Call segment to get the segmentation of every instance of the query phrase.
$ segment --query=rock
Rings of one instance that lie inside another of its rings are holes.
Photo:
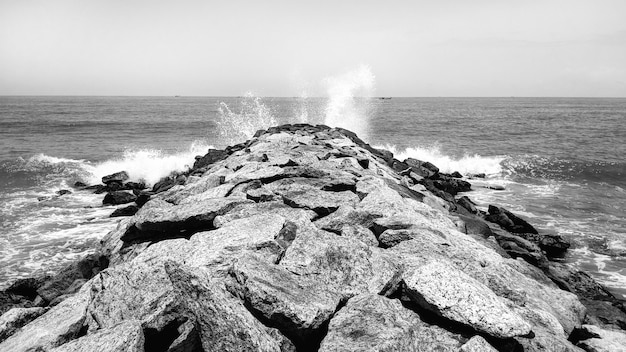
[[[473,203],[467,196],[463,196],[456,200],[457,204],[461,206],[471,213],[473,214],[477,214],[478,212],[477,208],[475,207],[475,203]]]
[[[543,234],[523,233],[519,233],[518,237],[519,236],[527,240],[536,244],[543,250],[544,250],[549,257],[562,257],[567,250],[570,246],[570,243],[563,238],[563,237],[559,235]]]
[[[160,239],[168,237],[173,238],[189,234],[203,230],[213,228],[213,221],[216,216],[224,214],[238,205],[252,201],[234,198],[219,198],[195,199],[191,197],[186,199],[178,205],[174,205],[159,199],[154,199],[144,205],[136,214],[133,219],[133,224],[121,238],[126,242],[138,240]]]
[[[59,196],[62,196],[67,194],[71,194],[73,193],[69,190],[63,189],[64,190],[60,190],[55,193]]]
[[[460,347],[461,352],[497,352],[497,350],[487,342],[484,338],[479,335],[476,335],[471,338],[464,344]]]
[[[90,352],[96,350],[100,352],[145,352],[144,345],[145,340],[143,330],[140,323],[136,321],[126,321],[111,328],[98,330],[94,333],[69,342],[51,350],[51,352]]]
[[[121,208],[116,209],[110,216],[111,217],[132,216],[140,209],[137,205],[129,205],[129,206]]]
[[[455,195],[460,192],[466,192],[471,190],[471,185],[469,182],[448,176],[439,174],[437,179],[433,181],[434,186],[439,189],[452,195]]]
[[[147,203],[154,194],[151,192],[147,192],[143,191],[138,194],[136,199],[135,202],[139,208],[140,208]]]
[[[491,290],[467,275],[441,262],[434,262],[417,268],[405,274],[404,279],[407,294],[413,302],[428,310],[447,319],[467,325],[477,330],[498,338],[507,338],[528,335],[531,331],[531,326],[517,314],[509,309],[502,300],[495,295]]]
[[[451,351],[459,351],[461,337],[436,326],[423,322],[417,314],[403,307],[398,300],[390,299],[374,294],[364,294],[351,298],[343,308],[337,312],[330,322],[327,334],[321,344],[319,351]]]
[[[213,149],[209,149],[206,155],[200,157],[196,157],[196,161],[194,162],[193,169],[197,169],[204,168],[217,162],[225,159],[228,157],[228,153],[226,151],[222,150]]]
[[[359,199],[357,195],[349,191],[337,192],[329,192],[313,189],[309,189],[307,190],[302,190],[286,192],[282,194],[283,200],[286,204],[293,207],[309,209],[314,211],[321,216],[327,215],[333,212],[342,205],[353,205],[358,203]]]
[[[461,178],[463,177],[462,174],[461,174],[457,171],[453,172],[451,175],[450,173],[450,177],[457,178]]]
[[[106,185],[107,185],[112,182],[117,182],[122,183],[130,178],[126,171],[121,171],[113,174],[102,177],[102,183]]]
[[[246,305],[252,308],[256,315],[260,315],[270,324],[277,327],[299,345],[303,345],[312,340],[318,340],[322,333],[322,329],[334,313],[341,301],[341,295],[328,289],[319,283],[293,274],[281,266],[275,265],[249,255],[238,260],[233,267],[231,274],[237,283],[230,288],[232,292],[243,299]]]
[[[514,233],[523,233],[538,234],[537,230],[531,225],[527,222],[514,214],[503,208],[497,207],[498,206],[489,205],[488,212],[489,210],[489,215],[485,217],[485,220],[498,224],[508,231]]]
[[[353,239],[318,230],[299,233],[280,261],[279,265],[304,279],[308,279],[326,287],[328,291],[340,293],[343,299],[365,292],[378,293],[392,279],[399,269],[381,249],[371,247],[360,241]]]
[[[51,279],[51,276],[47,275],[40,275],[42,276],[31,277],[27,278],[19,279],[13,282],[5,291],[6,293],[14,295],[22,296],[31,301],[33,301],[38,296],[37,289]]]
[[[344,237],[358,240],[364,243],[369,246],[378,246],[379,243],[372,231],[365,227],[361,225],[346,225],[340,228],[340,235]]]
[[[431,163],[427,162],[423,162],[419,160],[411,158],[407,158],[404,162],[411,168],[413,172],[414,172],[420,176],[428,178],[434,176],[439,173],[439,169]]]
[[[22,352],[43,350],[46,351],[50,350],[54,347],[61,345],[73,339],[79,335],[86,318],[86,310],[89,299],[89,291],[85,289],[78,294],[62,302],[20,329],[7,339],[0,344],[0,351]]]
[[[155,184],[152,189],[152,193],[160,193],[168,190],[177,185],[181,185],[185,183],[186,179],[187,179],[185,175],[172,175],[163,178]]]
[[[47,309],[42,307],[33,307],[31,308],[13,308],[9,310],[0,317],[0,342],[5,340],[23,326],[35,319],[47,311]]]
[[[82,188],[87,187],[87,184],[83,182],[79,181],[76,181],[73,186],[73,187],[78,188]]]
[[[280,197],[271,191],[265,188],[256,188],[258,189],[254,189],[248,190],[246,192],[246,198],[254,201],[255,202],[267,202],[276,200],[280,198]]]
[[[125,191],[113,191],[115,192],[110,192],[104,197],[103,202],[104,205],[116,205],[129,203],[135,201],[137,197],[133,194]]]
[[[37,289],[38,295],[48,302],[52,301],[56,298],[64,294],[73,293],[77,291],[85,280],[90,278],[108,266],[108,259],[100,254],[90,254],[62,269],[59,273],[46,282]]]
[[[124,189],[129,190],[138,191],[143,190],[147,188],[146,184],[143,182],[125,182],[123,186]]]
[[[593,325],[583,325],[582,329],[592,337],[579,342],[579,346],[583,348],[585,351],[594,352],[622,352],[626,351],[626,334],[624,331],[610,330],[602,329]]]

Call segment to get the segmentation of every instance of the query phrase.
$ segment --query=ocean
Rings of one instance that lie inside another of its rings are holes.
[[[142,180],[151,184],[174,171],[183,171],[210,147],[218,148],[247,139],[259,128],[282,123],[304,122],[337,125],[353,130],[372,145],[391,150],[399,160],[410,157],[431,162],[445,172],[458,171],[465,175],[485,173],[485,179],[471,179],[474,190],[465,194],[485,209],[490,204],[502,206],[522,216],[542,232],[562,235],[573,243],[564,261],[589,273],[613,292],[626,298],[626,99],[572,98],[357,98],[348,95],[338,98],[260,98],[249,95],[241,97],[0,97],[0,288],[15,279],[42,272],[52,272],[92,250],[99,239],[116,226],[120,218],[108,218],[115,207],[102,205],[102,196],[72,188],[76,181],[92,184],[99,183],[102,176],[125,169],[135,181]],[[73,192],[59,197],[56,192],[65,189]],[[504,186],[504,190],[490,189],[494,185]]]

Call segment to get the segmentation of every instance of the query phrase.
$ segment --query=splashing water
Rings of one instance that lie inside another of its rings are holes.
[[[429,161],[439,168],[442,172],[449,173],[456,171],[466,175],[471,174],[485,173],[487,175],[500,175],[503,169],[501,164],[507,157],[497,156],[486,157],[477,154],[471,155],[465,155],[460,158],[455,158],[444,153],[440,149],[438,145],[425,148],[421,147],[410,147],[403,150],[398,150],[394,145],[375,146],[375,147],[391,151],[399,161],[408,158],[413,158],[424,161]]]
[[[254,96],[252,93],[247,93],[241,101],[241,108],[239,112],[233,112],[226,103],[221,102],[218,110],[219,114],[217,123],[220,135],[227,144],[235,144],[251,138],[257,130],[277,125],[277,121],[271,109],[266,106],[259,97]]]
[[[367,140],[369,129],[368,117],[372,112],[372,105],[370,101],[374,91],[375,78],[368,66],[363,65],[340,76],[325,78],[324,83],[327,88],[328,100],[325,110],[325,124],[332,127],[342,127],[357,133],[361,139]]]

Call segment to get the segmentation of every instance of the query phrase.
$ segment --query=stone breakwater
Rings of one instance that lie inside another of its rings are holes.
[[[186,173],[165,178],[148,191],[142,184],[124,184],[128,176],[121,172],[103,179],[104,185],[86,187],[106,194],[105,203],[133,203],[114,214],[126,217],[102,241],[96,252],[68,266],[56,275],[18,280],[0,295],[0,351],[385,351],[619,351],[626,347],[626,317],[624,304],[583,272],[574,271],[557,260],[570,245],[560,237],[541,234],[529,222],[494,204],[486,212],[478,209],[468,196],[472,184],[457,174],[445,175],[428,162],[413,159],[395,160],[390,152],[372,148],[350,131],[323,126],[285,125],[258,132],[250,141],[221,150],[211,150]]]

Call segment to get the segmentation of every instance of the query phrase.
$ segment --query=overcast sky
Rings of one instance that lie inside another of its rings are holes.
[[[42,0],[0,0],[0,95],[240,95],[248,91],[265,96],[298,96],[305,86],[309,95],[317,95],[320,80],[368,64],[376,78],[376,95],[388,96],[626,96],[626,0],[584,1],[580,0],[556,1],[451,0],[447,1],[224,1]]]

